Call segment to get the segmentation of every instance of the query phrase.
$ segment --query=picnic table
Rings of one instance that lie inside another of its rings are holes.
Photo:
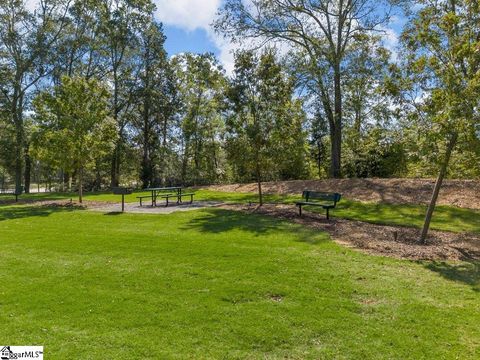
[[[147,188],[142,190],[145,191],[151,192],[151,195],[147,196],[140,196],[136,197],[140,200],[140,206],[143,206],[142,200],[146,198],[151,199],[152,206],[157,206],[157,198],[163,198],[166,202],[165,206],[169,205],[169,198],[175,198],[177,199],[176,203],[179,204],[183,203],[182,198],[186,196],[190,196],[190,200],[189,204],[193,202],[193,193],[182,193],[182,187],[156,187],[154,188]],[[164,194],[164,192],[174,192],[170,193]]]

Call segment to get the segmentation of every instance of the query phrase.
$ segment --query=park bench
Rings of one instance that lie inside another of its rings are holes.
[[[302,206],[306,205],[309,206],[317,206],[321,207],[326,210],[326,216],[329,220],[329,210],[335,208],[337,203],[341,198],[341,194],[335,193],[330,193],[320,192],[305,190],[302,195],[303,201],[295,203],[298,208],[299,206],[299,215],[302,216]]]

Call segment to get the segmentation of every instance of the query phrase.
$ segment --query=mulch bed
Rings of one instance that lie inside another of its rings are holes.
[[[430,201],[435,181],[431,179],[384,179],[370,178],[368,179],[336,179],[314,180],[301,180],[270,182],[263,183],[262,187],[265,193],[274,194],[286,194],[301,195],[302,191],[306,189],[317,191],[334,192],[339,192],[345,197],[352,200],[388,203],[395,204],[426,204]],[[442,186],[438,202],[439,205],[447,205],[472,209],[480,209],[480,180],[446,180]],[[257,183],[245,184],[217,185],[205,188],[213,190],[232,192],[257,192]]]
[[[326,220],[324,216],[306,211],[302,217],[298,217],[298,211],[294,206],[267,204],[261,207],[241,205],[225,205],[224,208],[251,213],[255,213],[272,216],[316,229],[328,232],[334,241],[340,244],[372,254],[404,259],[419,260],[460,260],[465,261],[480,260],[480,235],[468,233],[457,233],[438,231],[430,231],[426,246],[418,242],[420,235],[420,229],[407,227],[378,225],[364,222],[341,219]]]

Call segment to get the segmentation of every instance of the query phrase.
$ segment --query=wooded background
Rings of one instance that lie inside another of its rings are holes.
[[[480,49],[480,9],[476,0],[404,1],[339,0],[317,1],[283,0],[225,1],[213,25],[217,32],[238,43],[233,74],[227,74],[213,54],[182,54],[169,57],[164,48],[165,38],[162,27],[154,18],[154,4],[147,0],[84,1],[44,0],[33,10],[28,10],[23,0],[0,0],[0,189],[25,187],[27,193],[33,182],[51,190],[73,190],[81,184],[88,190],[98,190],[120,185],[143,187],[161,185],[197,185],[239,182],[337,177],[434,177],[445,167],[445,175],[456,178],[478,178],[480,174],[480,129],[478,116]],[[385,47],[385,28],[394,12],[402,11],[407,20],[398,49],[393,53]]]

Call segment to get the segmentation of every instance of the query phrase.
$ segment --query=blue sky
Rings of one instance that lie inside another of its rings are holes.
[[[166,25],[164,28],[167,39],[165,46],[168,53],[171,55],[183,52],[196,52],[194,53],[212,52],[218,55],[219,53],[219,49],[209,37],[205,29],[186,30],[176,26]]]

